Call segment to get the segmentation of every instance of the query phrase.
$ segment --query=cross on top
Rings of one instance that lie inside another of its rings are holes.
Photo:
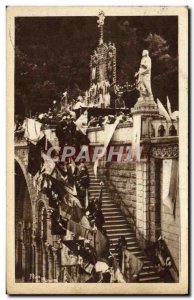
[[[99,27],[103,26],[104,24],[105,15],[103,11],[100,11],[98,17],[100,19],[97,20],[98,26]]]

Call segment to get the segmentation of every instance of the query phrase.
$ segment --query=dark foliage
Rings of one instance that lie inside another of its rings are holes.
[[[24,18],[16,18],[15,67],[15,105],[16,113],[22,114],[37,111],[41,112],[45,111],[52,106],[53,99],[59,101],[62,92],[67,88],[72,98],[76,98],[80,94],[89,87],[89,65],[90,55],[98,43],[98,38],[97,17],[26,17]],[[168,95],[173,105],[177,107],[178,101],[178,42],[177,38],[178,32],[178,21],[177,17],[167,16],[161,17],[106,17],[104,29],[104,42],[111,41],[115,43],[117,50],[117,83],[123,85],[127,80],[130,84],[134,82],[134,74],[138,69],[142,51],[145,47],[149,49],[153,64],[152,73],[152,83],[154,96],[166,103],[166,96]]]

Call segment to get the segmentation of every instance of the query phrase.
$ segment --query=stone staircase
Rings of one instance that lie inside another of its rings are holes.
[[[127,242],[128,249],[139,258],[143,261],[144,265],[139,275],[139,282],[162,282],[161,278],[157,273],[152,262],[148,259],[141,249],[136,238],[134,231],[131,229],[129,224],[119,207],[113,201],[107,187],[105,181],[104,183],[102,195],[102,210],[104,217],[105,222],[104,225],[104,229],[106,230],[109,241],[111,245],[110,248],[111,252],[117,257],[117,254],[115,249],[118,242],[118,239],[122,236],[124,236]],[[90,197],[99,197],[100,192],[101,188],[100,184],[100,180],[95,178],[93,171],[92,165],[87,165],[90,177],[90,185],[89,189]]]

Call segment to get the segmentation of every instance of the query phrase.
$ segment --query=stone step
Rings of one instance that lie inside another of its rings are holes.
[[[100,193],[100,188],[99,190],[96,188],[92,189],[90,189],[88,190],[90,194],[91,192],[92,194],[92,196],[96,196],[99,197]],[[93,195],[94,194],[96,195]]]
[[[131,246],[128,246],[129,251],[134,252],[139,249],[139,246],[135,246],[129,245]]]
[[[135,233],[130,227],[128,222],[118,206],[113,200],[113,197],[109,191],[107,184],[106,186],[106,181],[103,181],[104,184],[102,192],[102,210],[105,222],[103,227],[106,231],[110,244],[110,250],[113,254],[118,260],[118,254],[116,248],[118,241],[121,236],[124,236],[126,240],[128,249],[136,256],[144,262],[143,266],[141,271],[139,275],[139,282],[160,282],[160,277],[157,273],[152,263],[147,257],[141,249],[138,244]],[[95,177],[93,170],[93,164],[89,164],[91,165],[87,165],[89,173],[90,179],[90,185],[89,189],[90,197],[99,197],[101,189],[101,184],[100,186],[101,179]]]
[[[102,205],[105,205],[103,204],[108,205],[117,205],[115,204],[114,204],[112,200],[109,198],[105,199],[102,199]]]
[[[110,219],[112,221],[117,221],[122,220],[120,221],[124,221],[126,220],[122,217],[124,216],[118,215],[113,215],[115,216],[109,215],[104,215],[105,223],[108,221],[109,223]]]
[[[134,250],[135,248],[137,250],[138,249],[138,245],[136,241],[134,241],[129,243],[128,242],[127,246],[129,250],[132,249]],[[116,249],[117,245],[117,243],[113,244],[111,244],[110,249],[112,251],[114,251]]]
[[[118,208],[116,207],[104,207],[102,208],[103,212],[109,212],[118,211],[116,212],[120,213]]]
[[[107,211],[103,212],[103,215],[106,216],[112,216],[113,218],[113,215],[119,215],[120,217],[120,213],[117,209],[116,211]],[[123,218],[123,217],[122,216],[122,218]]]
[[[105,220],[104,226],[105,230],[108,226],[110,229],[110,226],[116,226],[123,225],[128,226],[128,224],[126,224],[126,221],[121,219],[117,220],[112,220],[114,221],[110,220]]]
[[[119,209],[117,205],[115,205],[117,204],[110,201],[109,203],[109,201],[107,202],[102,201],[102,208],[111,207],[109,208],[113,207],[117,207]]]
[[[121,235],[115,234],[110,234],[112,235],[108,234],[107,234],[109,238],[110,241],[113,242],[115,241],[118,242],[118,240]],[[126,237],[125,239],[128,240],[130,240],[130,238],[135,238],[135,235],[131,234],[131,235]]]
[[[104,204],[109,203],[114,204],[114,203],[111,197],[109,196],[102,196],[102,203]]]
[[[140,271],[139,276],[142,277],[146,278],[156,276],[156,271],[154,270],[151,270],[147,271]]]
[[[93,191],[91,192],[94,193],[94,194],[99,192],[100,191],[100,187],[98,187],[91,189],[89,187],[89,191]],[[107,197],[107,196],[111,198],[110,194],[106,191],[103,191],[102,193],[102,197]]]
[[[126,228],[127,224],[125,223],[121,224],[123,223],[119,224],[114,225],[116,224],[113,225],[111,224],[112,225],[108,224],[104,224],[103,228],[106,229],[106,230],[111,228],[118,229]]]
[[[130,246],[130,243],[137,243],[136,239],[134,237],[130,237],[127,241],[127,246],[129,244]],[[117,244],[118,246],[118,240],[112,240],[111,245],[112,246],[113,244],[114,248]]]
[[[148,259],[147,258],[144,260],[144,264],[143,268],[146,267],[153,267],[153,263]]]
[[[95,189],[95,191],[91,190],[89,190],[90,196],[89,195],[90,199],[92,197],[99,197],[100,193],[100,191],[96,191]],[[111,196],[107,194],[108,195],[102,195],[102,201],[104,200],[108,200],[107,199],[112,201],[113,203],[112,197]]]
[[[93,183],[89,185],[89,189],[95,188],[95,187],[100,190],[101,190],[101,187],[99,183]]]
[[[90,183],[96,183],[100,184],[100,181],[99,180],[94,177],[96,176],[93,176],[89,175]]]
[[[139,278],[139,280],[137,281],[142,282],[158,282],[160,280],[160,276],[158,275],[153,276],[148,278],[146,277]]]
[[[94,185],[98,186],[103,189],[107,189],[106,188],[103,184],[103,187],[100,182],[101,181],[97,181],[94,179],[95,180],[90,180],[90,184],[89,187]]]
[[[126,227],[122,228],[115,228],[112,226],[111,228],[107,229],[106,230],[108,234],[109,232],[112,233],[118,233],[116,232],[120,233],[124,233],[122,234],[127,235],[127,233],[131,234],[135,234],[131,231],[131,229]]]

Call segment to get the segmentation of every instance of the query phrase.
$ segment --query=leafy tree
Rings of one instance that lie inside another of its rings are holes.
[[[166,95],[173,99],[172,104],[175,110],[177,108],[177,102],[178,96],[176,93],[177,99],[174,98],[174,94],[178,89],[178,57],[173,57],[170,53],[170,48],[167,42],[164,38],[159,35],[155,33],[150,33],[144,41],[148,44],[148,48],[150,55],[152,58],[152,78],[153,94],[160,98],[164,99],[164,103],[166,103]]]
[[[16,26],[15,33],[16,38],[15,43],[15,111],[20,114],[40,112],[46,111],[52,104],[53,100],[59,101],[63,91],[68,89],[70,96],[75,99],[80,94],[89,87],[89,63],[91,54],[98,44],[98,38],[97,17],[60,17],[18,17],[15,22]],[[129,17],[106,17],[104,29],[104,42],[110,41],[115,43],[117,50],[117,82],[122,85],[127,81],[130,83],[134,83],[134,74],[138,69],[142,50],[148,48],[151,55],[153,64],[152,73],[152,84],[154,96],[160,98],[165,104],[167,94],[172,100],[173,104],[177,106],[178,92],[177,27],[178,22],[176,17]],[[136,95],[133,100],[132,95],[128,95],[128,101],[133,105]]]

